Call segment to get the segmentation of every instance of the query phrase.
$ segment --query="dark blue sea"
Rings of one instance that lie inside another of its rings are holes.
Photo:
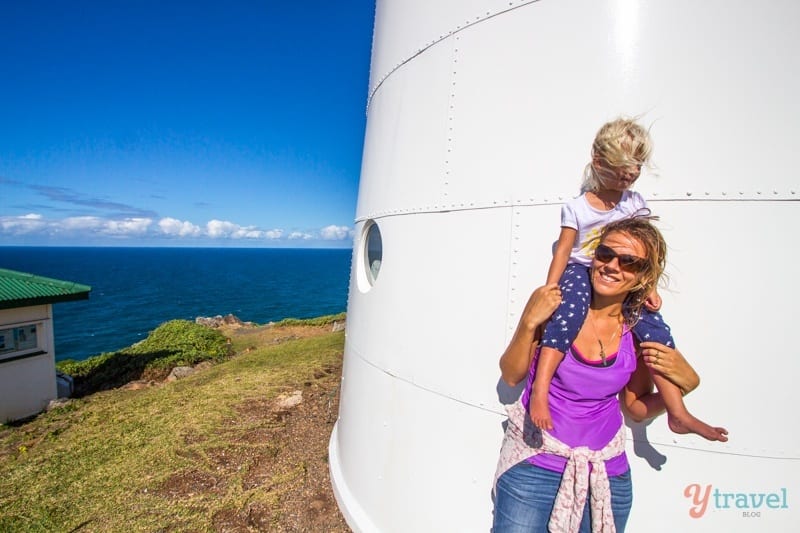
[[[197,317],[233,314],[243,320],[261,324],[286,318],[308,318],[346,311],[351,253],[349,249],[129,248],[107,247],[0,247],[0,267],[92,286],[89,300],[53,304],[56,359],[84,359],[100,353],[121,349],[141,340],[161,323],[174,319],[193,320]]]

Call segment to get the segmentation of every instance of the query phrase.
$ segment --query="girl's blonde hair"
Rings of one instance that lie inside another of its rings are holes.
[[[651,222],[657,217],[645,216],[634,216],[609,223],[601,231],[598,242],[602,242],[610,233],[622,233],[629,236],[642,244],[646,253],[646,265],[638,275],[638,283],[631,291],[625,301],[624,308],[625,321],[631,327],[637,322],[646,299],[657,286],[663,275],[666,264],[666,243],[661,233]]]
[[[582,192],[591,191],[596,192],[602,188],[602,183],[594,167],[594,161],[598,158],[605,160],[610,166],[621,167],[639,165],[647,167],[651,156],[653,147],[649,131],[637,123],[635,119],[619,118],[603,125],[597,133],[593,143],[591,153],[592,159],[585,168],[582,188]]]

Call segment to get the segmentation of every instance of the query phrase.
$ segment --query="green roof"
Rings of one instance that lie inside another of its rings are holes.
[[[8,309],[61,302],[88,299],[92,287],[89,286],[0,268],[0,309]]]

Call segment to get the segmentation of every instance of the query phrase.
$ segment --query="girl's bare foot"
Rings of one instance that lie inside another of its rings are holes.
[[[534,392],[531,399],[529,413],[532,421],[539,429],[546,430],[552,430],[553,426],[549,409],[548,396],[547,394],[540,394],[538,395]]]
[[[703,437],[708,440],[713,441],[728,442],[728,432],[725,428],[719,427],[714,427],[707,424],[687,413],[684,417],[668,415],[668,424],[673,433],[682,434],[694,433]]]

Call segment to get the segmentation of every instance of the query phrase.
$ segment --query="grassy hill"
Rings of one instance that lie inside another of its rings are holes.
[[[186,378],[172,382],[157,381],[138,390],[120,388],[89,394],[23,423],[0,426],[0,531],[48,532],[163,531],[348,531],[332,497],[327,464],[327,441],[338,413],[338,393],[344,332],[332,332],[331,323],[342,316],[306,321],[288,321],[270,326],[223,331],[229,355],[224,358],[212,350],[215,363]],[[302,395],[302,402],[295,406],[283,405],[280,400]]]

